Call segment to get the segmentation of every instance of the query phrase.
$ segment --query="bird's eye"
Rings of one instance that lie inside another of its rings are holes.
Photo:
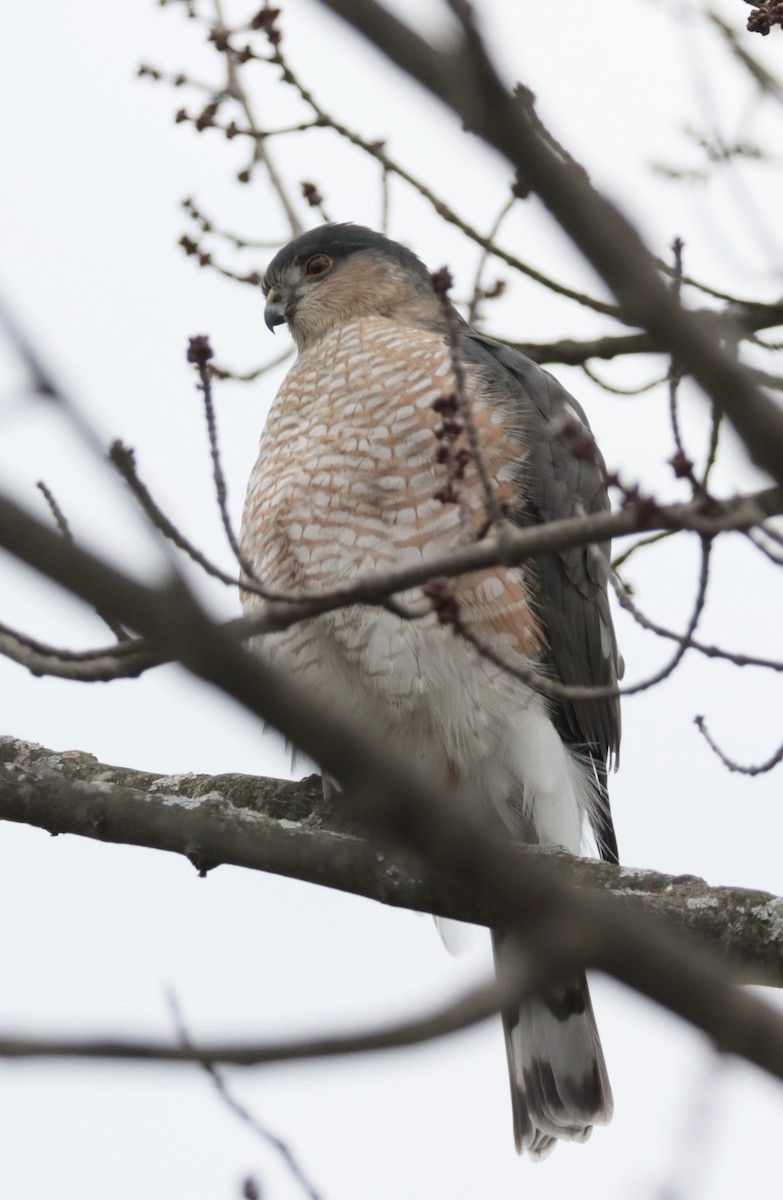
[[[332,260],[327,256],[323,254],[317,254],[310,258],[305,264],[304,273],[307,276],[315,276],[320,275],[329,270],[332,264]]]

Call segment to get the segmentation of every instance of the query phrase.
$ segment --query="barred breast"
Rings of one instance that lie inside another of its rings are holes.
[[[301,354],[283,384],[271,410],[248,489],[241,538],[243,551],[264,587],[288,591],[335,586],[360,575],[433,557],[472,538],[484,519],[483,498],[475,465],[470,461],[459,487],[461,504],[446,504],[436,497],[447,481],[447,466],[437,461],[439,416],[432,404],[455,389],[450,353],[441,336],[379,318],[363,318],[335,329]],[[318,691],[327,693],[338,684],[362,705],[371,697],[398,712],[424,711],[423,697],[463,686],[468,666],[507,703],[509,680],[448,628],[441,627],[434,612],[410,622],[383,610],[356,606],[311,620],[264,639],[262,650],[298,673]],[[453,586],[461,622],[496,652],[518,661],[536,659],[543,641],[522,571],[500,568],[467,576]],[[485,462],[501,498],[512,499],[519,483],[524,431],[514,428],[512,415],[482,391],[480,378],[469,373],[467,383]],[[427,602],[418,588],[401,598],[408,604],[427,609]],[[248,594],[245,605],[252,610],[264,602]]]

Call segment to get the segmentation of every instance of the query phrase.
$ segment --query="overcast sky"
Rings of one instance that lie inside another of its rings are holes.
[[[195,268],[176,245],[188,225],[178,202],[190,194],[221,223],[260,241],[285,240],[286,221],[262,177],[243,189],[233,178],[246,162],[246,147],[173,122],[181,104],[196,112],[200,98],[134,77],[141,61],[217,82],[222,66],[178,5],[39,2],[8,12],[0,52],[5,104],[0,140],[1,292],[105,441],[117,435],[137,449],[139,469],[163,506],[208,554],[230,567],[212,494],[204,423],[185,349],[189,335],[208,332],[221,362],[246,370],[280,353],[288,334],[268,337],[258,294]],[[181,859],[4,825],[0,831],[0,1030],[171,1035],[165,988],[175,989],[194,1038],[352,1029],[441,1002],[486,970],[484,959],[452,960],[443,952],[430,919],[225,866],[203,880]],[[783,1092],[751,1068],[716,1062],[702,1038],[611,983],[597,979],[593,994],[617,1104],[614,1122],[584,1146],[561,1146],[542,1167],[516,1160],[499,1022],[424,1048],[353,1061],[234,1075],[237,1092],[263,1123],[290,1142],[326,1200],[556,1198],[578,1188],[585,1200],[664,1195],[721,1200],[778,1185]],[[664,256],[675,234],[686,241],[686,271],[718,287],[772,300],[782,292],[783,258],[767,215],[781,212],[778,166],[734,168],[710,190],[667,182],[649,166],[702,163],[684,126],[774,142],[780,117],[757,99],[691,5],[634,0],[540,6],[488,0],[478,6],[504,74],[532,86],[545,120]],[[226,1111],[197,1070],[40,1064],[0,1069],[0,1194],[19,1200],[57,1196],[86,1200],[219,1200],[238,1196],[243,1176],[257,1175],[271,1200],[303,1194],[275,1156]],[[622,768],[611,789],[623,862],[783,892],[781,775],[750,780],[728,774],[712,756],[691,723],[702,712],[730,754],[748,763],[765,759],[779,742],[780,689],[774,677],[689,658],[672,681],[625,703]],[[0,732],[123,765],[164,772],[289,774],[289,760],[278,739],[233,705],[169,666],[135,681],[89,686],[37,679],[0,660]],[[326,108],[370,138],[387,138],[392,154],[485,230],[503,201],[509,169],[314,2],[288,0],[284,20],[287,54]],[[48,403],[25,394],[23,370],[0,342],[0,467],[2,486],[41,515],[40,478],[53,489],[80,539],[132,572],[155,572],[161,553],[118,486]],[[586,406],[610,467],[672,499],[685,495],[664,464],[671,452],[665,389],[634,398],[610,396],[573,369],[555,372]],[[780,654],[780,618],[767,565],[738,536],[718,546],[703,637],[750,653]],[[327,130],[272,145],[293,193],[303,178],[317,182],[333,219],[379,223],[378,173]],[[85,608],[3,557],[0,619],[56,645],[104,644],[104,628]],[[282,372],[247,387],[223,384],[216,395],[232,511],[238,516],[260,429]],[[390,229],[435,268],[450,263],[460,296],[470,292],[478,256],[413,193],[393,183]],[[607,323],[523,281],[487,317],[491,331],[530,340],[603,332]],[[640,601],[653,618],[683,627],[694,595],[698,547],[682,540],[628,569]],[[599,285],[532,200],[510,217],[498,240],[548,274],[598,294]],[[646,677],[669,653],[621,615],[618,626],[630,683]],[[258,67],[258,111],[268,127],[299,119],[291,97]],[[715,486],[727,494],[762,483],[729,434]],[[709,416],[699,394],[683,389],[683,427],[690,446],[703,447]],[[435,33],[448,24],[442,3],[398,2],[393,8]],[[652,378],[665,368],[652,360],[599,368],[620,386]],[[783,40],[749,38],[748,49],[775,67]],[[236,615],[236,595],[203,589],[215,613]],[[726,1],[719,10],[740,31],[748,10]],[[225,251],[227,261],[263,268],[266,251],[240,260]],[[226,12],[248,16],[257,6],[235,3]]]

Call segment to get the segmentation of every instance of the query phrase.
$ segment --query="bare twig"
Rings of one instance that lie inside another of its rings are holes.
[[[703,487],[694,474],[693,464],[684,447],[680,425],[678,407],[679,386],[682,378],[682,369],[673,356],[669,362],[668,381],[669,405],[670,421],[675,448],[675,454],[670,461],[677,478],[688,478],[695,495]],[[679,304],[681,296],[683,277],[683,241],[678,236],[672,243],[674,262],[672,280],[672,294]]]
[[[115,440],[110,446],[109,457],[125,480],[146,515],[154,526],[171,542],[209,575],[227,585],[239,587],[239,581],[235,576],[231,576],[216,566],[181,533],[173,523],[162,511],[152,497],[148,489],[140,479],[136,468],[134,451],[126,446],[119,440]]]
[[[222,381],[237,382],[253,382],[284,363],[294,354],[294,347],[292,344],[279,355],[260,366],[245,372],[239,372],[211,363],[212,376]]]
[[[711,474],[716,463],[723,415],[719,408],[713,404],[711,414],[711,424],[709,441],[705,463],[701,479],[702,489],[706,492]]]
[[[231,1092],[225,1080],[213,1062],[207,1057],[199,1057],[197,1061],[206,1073],[225,1106],[265,1144],[272,1147],[282,1160],[292,1177],[311,1200],[322,1200],[322,1196],[309,1179],[288,1143],[263,1125]],[[180,1005],[174,991],[169,991],[166,996],[181,1046],[195,1055],[199,1054],[189,1036]]]
[[[717,744],[708,730],[703,716],[697,716],[693,721],[713,751],[729,771],[753,777],[770,772],[783,761],[783,744],[765,761],[757,765],[744,765],[730,758]]]
[[[582,362],[581,368],[585,375],[593,382],[606,391],[613,395],[630,396],[638,396],[650,391],[666,381],[666,377],[656,377],[644,384],[633,387],[622,387],[610,384],[595,373],[593,369],[588,366],[586,362]]]
[[[668,663],[656,673],[640,683],[623,687],[618,692],[622,695],[633,695],[649,689],[670,676],[679,665],[687,652],[692,646],[692,637],[699,623],[706,602],[712,541],[707,538],[701,538],[701,562],[697,594],[686,631],[681,637],[674,637],[678,644],[677,649]],[[622,606],[625,599],[625,588],[616,586],[615,591]],[[614,576],[610,574],[610,578],[614,583]]]
[[[222,276],[242,284],[258,289],[262,280],[262,273],[256,270],[244,274],[217,263],[211,253],[203,250],[200,243],[184,234],[178,241],[187,256],[196,258],[200,267],[207,268],[215,271]]]
[[[783,102],[783,86],[777,78],[770,73],[764,65],[749,52],[744,42],[739,39],[735,30],[722,19],[714,10],[710,9],[706,14],[707,19],[712,23],[722,36],[731,53],[748,73],[762,93],[771,97],[779,102]]]
[[[747,532],[745,536],[766,558],[776,566],[783,566],[783,555],[777,553],[770,547],[766,545],[759,531],[753,530]]]
[[[767,522],[759,526],[759,532],[783,548],[783,530],[776,529],[772,524]]]
[[[238,564],[247,577],[258,584],[253,568],[244,558],[233,529],[227,504],[227,488],[220,458],[215,415],[212,397],[210,360],[213,354],[207,338],[202,336],[197,336],[190,339],[187,355],[188,361],[193,363],[198,370],[200,382],[199,388],[202,392],[213,468],[213,477],[218,505],[226,538]]]
[[[703,643],[694,638],[679,634],[653,621],[643,613],[631,598],[629,589],[617,574],[615,565],[610,579],[620,604],[632,617],[639,626],[661,638],[673,641],[706,657],[713,659],[723,659],[738,667],[751,666],[783,673],[783,661],[740,653],[723,649],[717,646]]]
[[[68,541],[73,543],[74,539],[69,523],[62,509],[51,490],[45,482],[39,480],[36,486],[43,495],[61,534]],[[96,613],[114,635],[118,642],[126,642],[129,637],[127,630],[109,614],[96,609]]]
[[[309,181],[303,181],[299,184],[302,195],[308,206],[317,210],[321,218],[324,223],[329,223],[331,219],[325,207],[325,203],[320,190],[315,184]]]
[[[486,517],[489,527],[497,530],[499,538],[502,534],[504,515],[487,468],[465,381],[465,371],[459,348],[459,335],[463,327],[456,311],[448,299],[448,292],[452,283],[450,272],[445,268],[432,275],[432,282],[446,325],[446,339],[449,350],[458,413],[462,421],[467,438],[471,457],[477,473],[483,495]]]
[[[313,120],[273,129],[250,128],[239,126],[234,122],[222,123],[215,118],[213,110],[214,106],[209,106],[201,114],[193,114],[182,108],[176,113],[176,122],[180,124],[192,123],[200,132],[210,127],[224,134],[229,141],[239,137],[251,138],[262,143],[271,139],[307,131],[321,126],[321,122]],[[237,240],[228,235],[223,235],[237,244]]]
[[[48,676],[80,682],[105,682],[120,678],[135,678],[161,661],[152,654],[143,639],[134,639],[109,647],[84,651],[74,651],[45,644],[4,624],[0,624],[0,654],[24,667],[35,676]]]
[[[198,225],[204,233],[212,234],[227,241],[237,249],[260,249],[267,250],[279,248],[281,242],[272,240],[256,240],[243,237],[217,226],[213,220],[205,215],[203,211],[190,196],[181,201],[182,206],[188,214]]]
[[[492,255],[492,251],[485,245],[482,250],[476,270],[467,317],[468,323],[474,325],[477,319],[481,300],[485,298],[485,294],[482,290],[482,276],[487,263]],[[498,213],[487,235],[487,242],[493,244],[505,219],[517,200],[517,196],[512,192]]]
[[[72,542],[73,536],[68,522],[62,509],[48,486],[41,480],[35,485],[44,497],[48,506],[63,537]]]
[[[664,530],[647,536],[641,537],[637,540],[625,551],[614,558],[611,564],[612,570],[616,572],[629,561],[629,560],[636,552],[649,546],[656,544],[673,536],[675,530]]]
[[[215,33],[224,35],[213,39],[217,49],[224,54],[227,73],[227,91],[238,103],[244,112],[250,132],[256,135],[260,132],[248,94],[242,84],[236,59],[228,38],[221,0],[213,0],[216,23]],[[292,238],[299,236],[304,229],[285,185],[267,145],[263,138],[254,137],[253,163],[261,163],[265,169],[271,186],[277,195],[285,214]]]

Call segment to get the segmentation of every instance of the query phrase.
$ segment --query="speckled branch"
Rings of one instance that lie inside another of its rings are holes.
[[[491,897],[477,895],[437,874],[421,860],[378,842],[340,812],[339,802],[324,801],[318,775],[296,782],[238,774],[169,776],[106,765],[83,751],[58,752],[8,737],[0,738],[0,818],[44,829],[53,834],[73,834],[102,841],[163,850],[186,856],[202,874],[224,864],[273,873],[369,898],[388,905],[489,925],[499,916]],[[694,876],[673,877],[653,870],[620,868],[594,860],[578,860],[553,848],[520,848],[519,853],[550,861],[560,880],[581,887],[596,888],[661,915],[702,938],[738,967],[743,981],[783,987],[783,900],[759,890],[710,886]]]

